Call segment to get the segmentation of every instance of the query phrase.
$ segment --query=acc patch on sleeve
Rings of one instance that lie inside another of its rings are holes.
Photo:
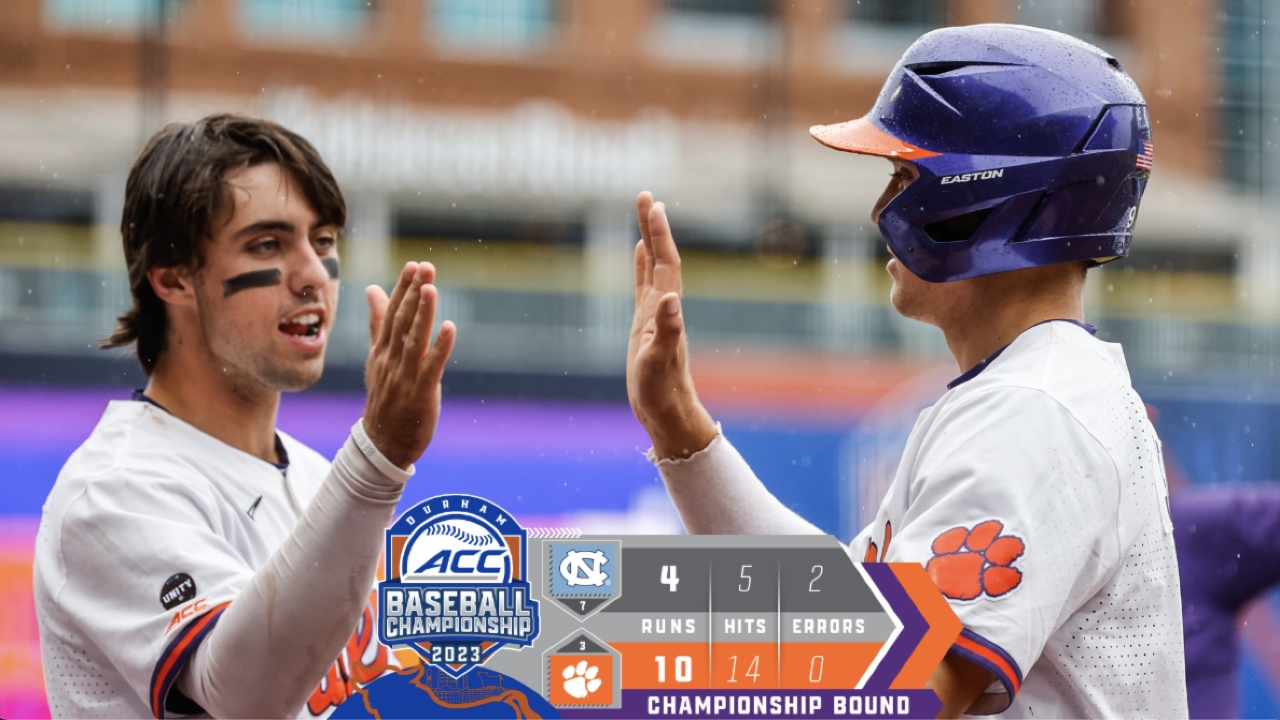
[[[999,520],[991,519],[976,524],[971,528],[960,526],[945,531],[936,537],[931,548],[934,555],[926,566],[926,570],[941,592],[949,599],[966,601],[978,599],[984,595],[993,598],[1005,597],[1020,586],[1023,576],[1021,571],[1011,565],[1026,552],[1025,542],[1014,534],[1002,534],[1005,526]]]

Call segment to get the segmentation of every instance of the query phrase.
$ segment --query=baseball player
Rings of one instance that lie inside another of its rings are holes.
[[[1131,383],[1120,346],[1100,341],[1083,321],[1082,295],[1087,268],[1128,254],[1137,207],[1151,167],[1150,123],[1142,94],[1114,57],[1061,33],[1009,25],[982,25],[934,30],[912,45],[893,69],[873,108],[864,118],[810,130],[819,141],[836,149],[888,158],[895,169],[872,214],[891,250],[892,304],[902,314],[940,327],[961,372],[934,406],[922,413],[910,435],[900,467],[873,523],[851,542],[858,561],[922,562],[963,623],[965,629],[929,682],[943,702],[942,716],[999,713],[1009,717],[1187,716],[1178,572],[1159,443]],[[645,193],[637,199],[642,237],[636,252],[636,310],[628,356],[628,387],[633,410],[653,440],[652,454],[688,530],[698,533],[820,533],[767,492],[697,399],[691,378],[680,301],[680,262],[663,206]]]
[[[121,227],[134,302],[107,345],[134,345],[149,382],[128,401],[112,401],[90,437],[67,461],[44,507],[37,543],[34,582],[47,694],[54,717],[246,717],[325,716],[353,690],[394,664],[373,633],[376,609],[369,604],[382,538],[405,483],[432,437],[440,409],[440,379],[457,331],[448,321],[429,345],[435,306],[434,269],[428,264],[406,264],[390,298],[376,286],[368,288],[371,339],[365,412],[332,463],[274,427],[281,391],[303,390],[318,380],[339,297],[337,239],[346,217],[344,197],[320,156],[305,139],[271,122],[217,114],[194,123],[170,125],[153,136],[130,172]]]
[[[1239,622],[1245,608],[1274,590],[1280,578],[1280,485],[1269,483],[1246,484],[1183,489],[1172,496],[1170,512],[1176,520],[1176,533],[1183,590],[1185,643],[1192,650],[1187,656],[1187,674],[1190,718],[1239,717],[1241,713],[1239,655],[1240,638],[1255,629]]]

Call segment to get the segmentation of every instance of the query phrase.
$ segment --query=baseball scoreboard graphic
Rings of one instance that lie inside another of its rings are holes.
[[[379,637],[386,645],[415,652],[421,663],[375,680],[340,707],[333,717],[593,717],[934,717],[941,704],[924,685],[962,627],[921,566],[913,564],[854,563],[844,548],[831,536],[631,536],[531,537],[502,508],[482,498],[457,494],[430,498],[409,509],[387,532],[387,579],[379,587]]]

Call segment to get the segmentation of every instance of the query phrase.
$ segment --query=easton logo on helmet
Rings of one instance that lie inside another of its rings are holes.
[[[941,179],[941,184],[949,184],[991,179],[1003,177],[1004,168],[1000,169],[946,176]]]

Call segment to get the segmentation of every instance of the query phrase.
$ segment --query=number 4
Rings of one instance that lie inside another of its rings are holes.
[[[676,592],[679,579],[677,576],[677,566],[672,565],[668,566],[664,565],[661,572],[661,583],[668,585],[671,592]]]

